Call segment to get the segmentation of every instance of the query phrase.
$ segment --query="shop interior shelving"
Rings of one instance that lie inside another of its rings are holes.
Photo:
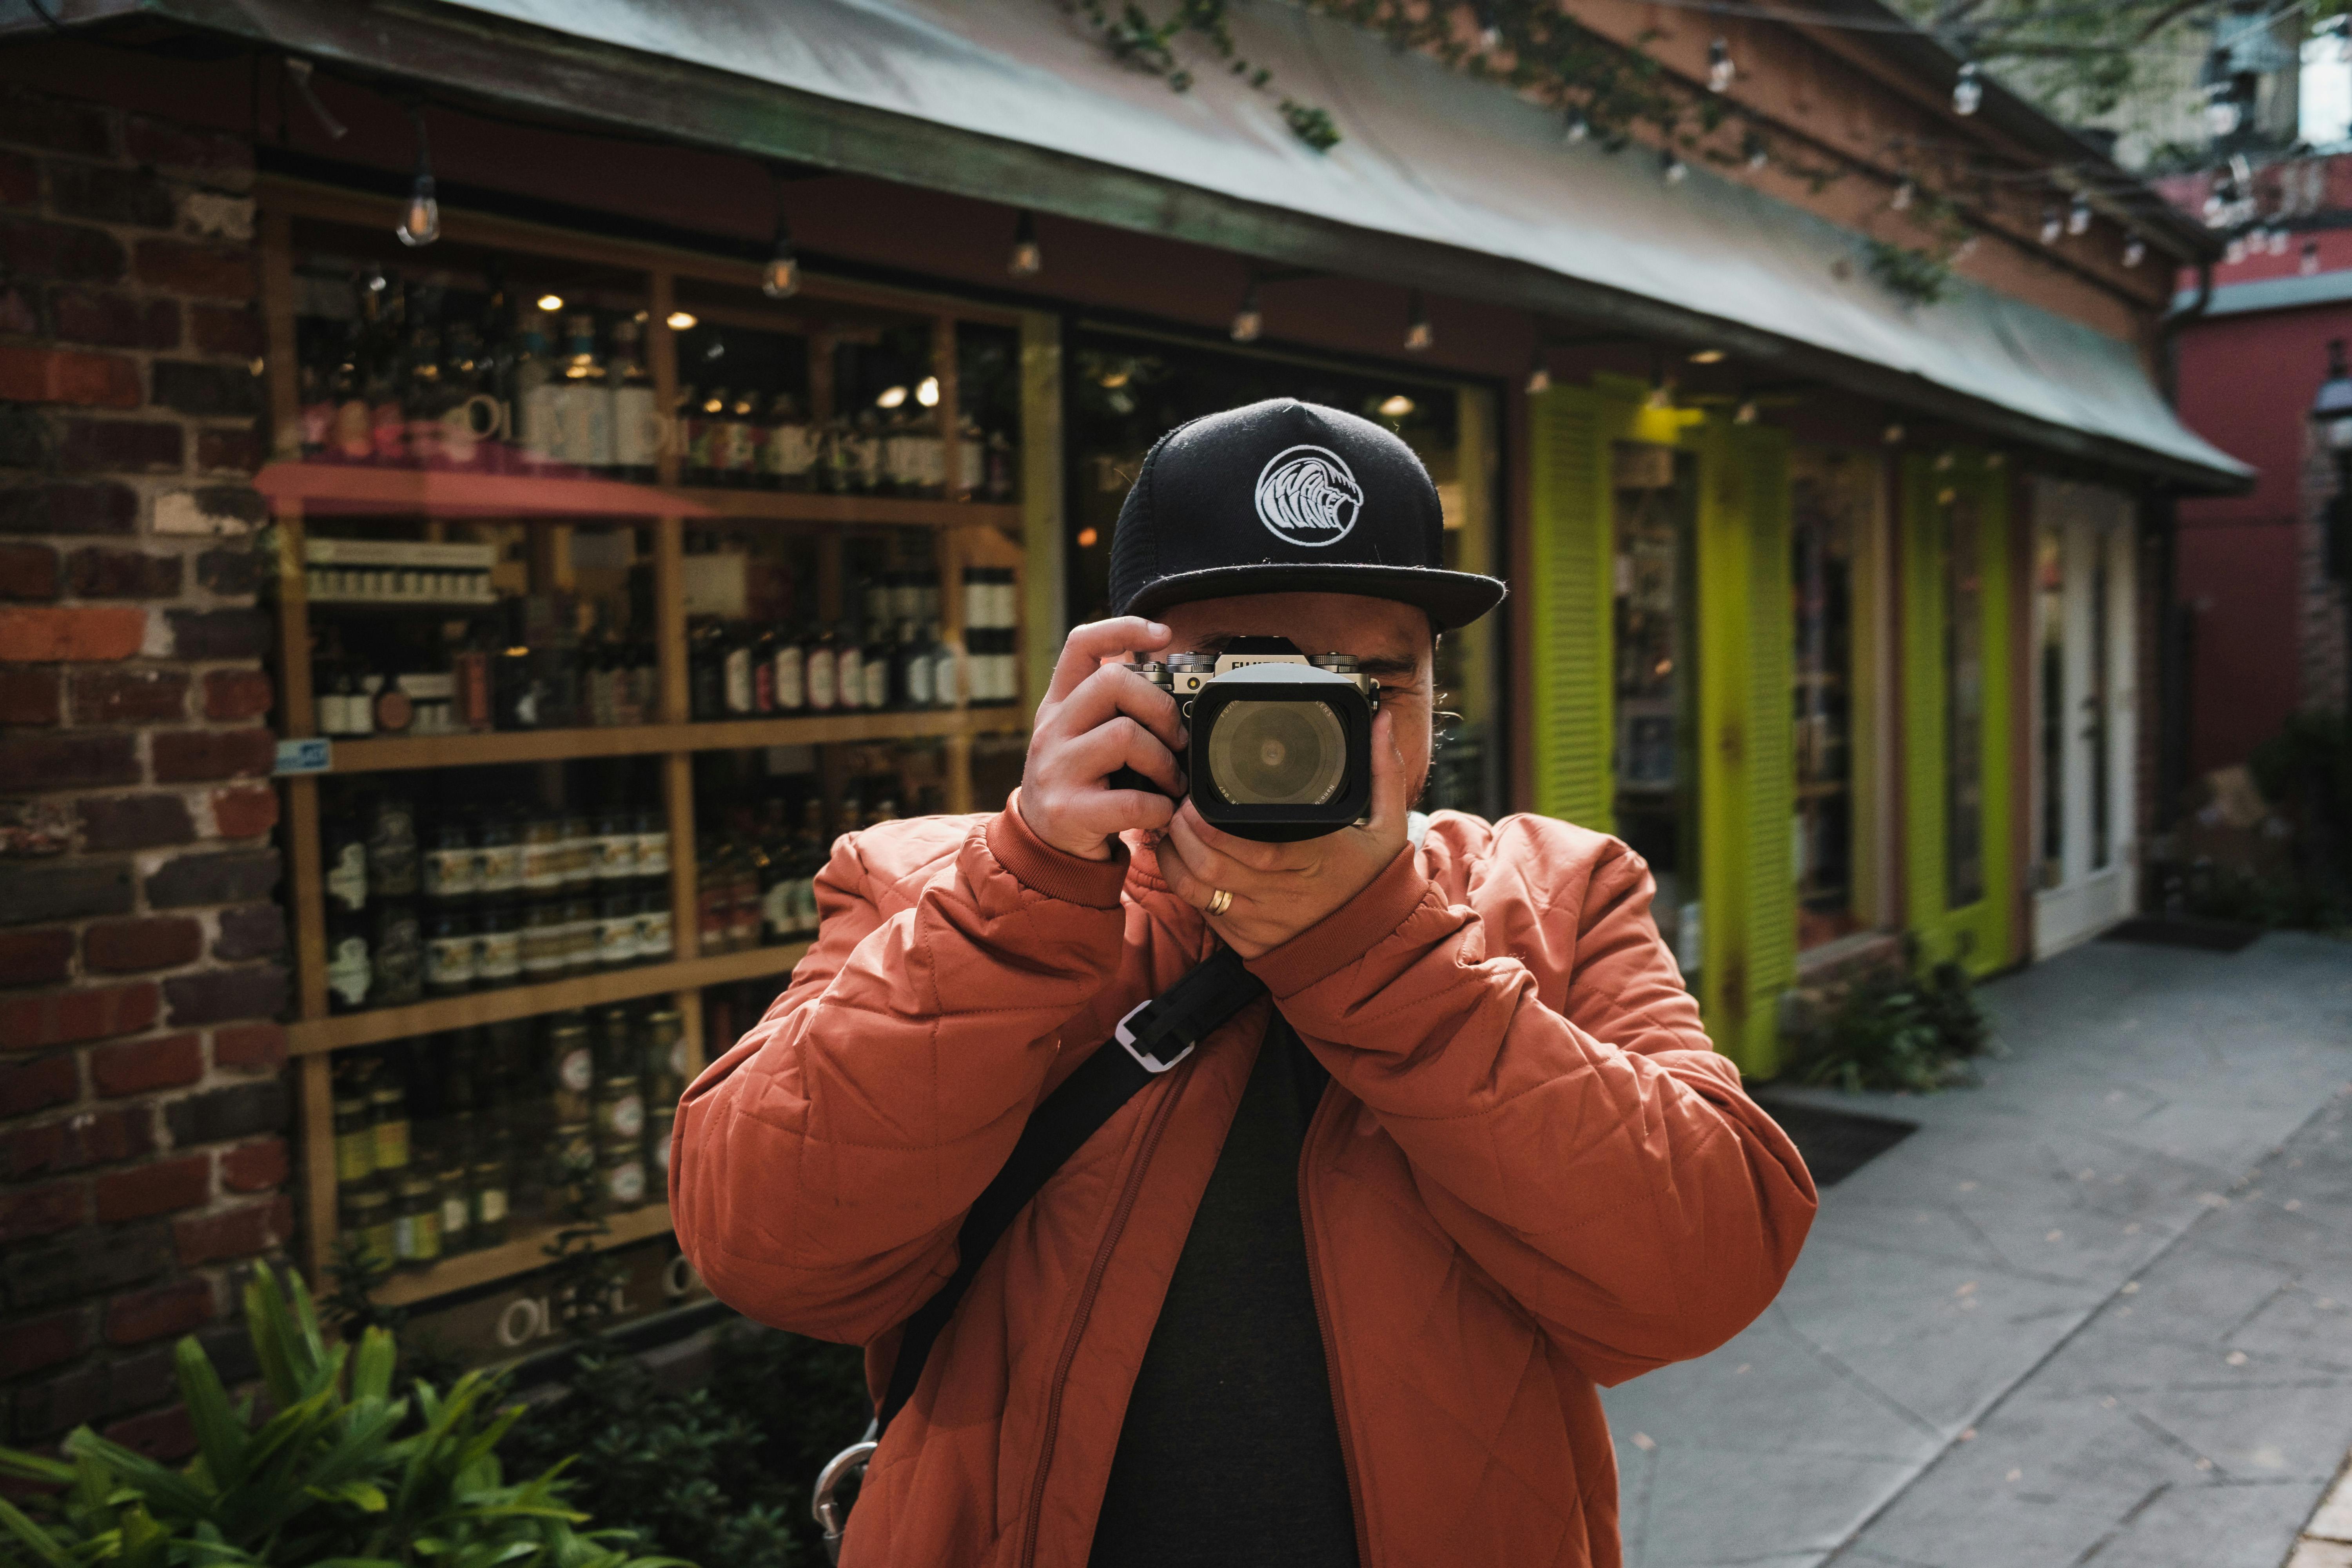
[[[657,757],[670,838],[674,950],[669,961],[356,1013],[329,1011],[318,774],[286,778],[287,889],[295,928],[296,999],[289,1042],[299,1069],[304,1261],[313,1280],[323,1280],[338,1229],[331,1053],[461,1027],[659,996],[682,1012],[694,1066],[699,1067],[702,988],[788,973],[806,949],[795,944],[707,954],[698,952],[693,759],[697,752],[790,745],[831,746],[923,738],[941,743],[948,810],[971,809],[973,740],[1024,729],[1029,704],[858,712],[699,722],[690,721],[683,559],[687,527],[797,530],[814,542],[820,616],[837,618],[843,608],[843,539],[851,532],[923,530],[943,589],[969,564],[1021,566],[1030,510],[1014,503],[680,487],[677,453],[663,452],[655,484],[303,462],[299,447],[296,259],[316,232],[383,237],[383,260],[413,268],[432,258],[391,247],[394,204],[296,181],[266,180],[259,195],[273,461],[256,481],[270,506],[277,546],[278,732],[290,739],[316,734],[304,534],[312,520],[423,521],[432,538],[452,521],[525,522],[539,535],[596,520],[624,519],[650,534],[658,700],[650,722],[624,727],[397,736],[334,742],[328,773],[336,777],[601,757]],[[812,331],[826,309],[892,312],[929,321],[943,408],[957,409],[957,328],[961,321],[1015,325],[1015,315],[946,299],[810,276],[800,296],[772,310],[711,300],[756,294],[758,269],[751,264],[454,210],[444,215],[444,240],[634,278],[646,315],[643,346],[660,408],[671,407],[679,384],[676,338],[667,324],[684,283],[702,317],[776,332]],[[423,1301],[541,1267],[550,1226],[394,1277],[376,1292],[384,1304]],[[657,1201],[611,1217],[606,1247],[647,1240],[668,1230],[667,1206]],[[941,635],[953,641],[962,631],[959,594],[941,593]],[[958,475],[955,420],[940,420],[946,474]],[[1037,389],[1024,385],[1023,424],[1035,423]]]

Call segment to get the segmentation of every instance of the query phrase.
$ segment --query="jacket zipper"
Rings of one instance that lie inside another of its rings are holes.
[[[1308,1158],[1318,1131],[1324,1128],[1339,1086],[1328,1082],[1302,1147],[1298,1177],[1299,1200],[1311,1292],[1327,1366],[1327,1372],[1353,1515],[1360,1568],[1371,1568],[1372,1558],[1357,1460],[1354,1453],[1340,1372],[1321,1274],[1308,1173]]]
[[[1108,1231],[1094,1258],[1050,1387],[1044,1437],[1029,1501],[1020,1559],[1021,1568],[1034,1568],[1045,1489],[1056,1445],[1060,1410],[1066,1382],[1110,1258],[1135,1204],[1158,1141],[1190,1076],[1188,1071],[1160,1098],[1145,1127],[1140,1150],[1119,1195]]]

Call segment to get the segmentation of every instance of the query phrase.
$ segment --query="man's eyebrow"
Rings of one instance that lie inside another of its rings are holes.
[[[1361,672],[1402,684],[1419,675],[1420,661],[1417,658],[1391,657],[1365,658],[1358,662]]]

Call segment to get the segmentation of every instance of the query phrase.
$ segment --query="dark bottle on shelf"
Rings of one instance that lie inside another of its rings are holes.
[[[752,849],[761,912],[761,942],[765,945],[785,945],[799,939],[793,888],[794,882],[790,837],[782,821],[783,802],[772,797],[768,804],[768,818]]]
[[[464,904],[449,903],[432,907],[424,925],[424,991],[434,996],[452,995],[471,990],[478,981],[478,921],[471,909]]]
[[[374,979],[371,1005],[403,1006],[420,1000],[424,993],[424,934],[417,904],[410,898],[376,902],[373,950]]]
[[[831,631],[813,621],[802,642],[806,710],[814,714],[834,711],[839,705],[837,652]]]
[[[756,713],[755,654],[750,628],[739,622],[727,627],[722,643],[722,692],[725,716],[731,719],[753,717]]]
[[[761,717],[773,716],[778,710],[774,661],[777,633],[775,626],[767,626],[749,635],[753,712]]]
[[[629,481],[644,483],[654,479],[660,437],[654,386],[637,350],[641,330],[634,318],[623,317],[613,324],[608,375],[612,385],[613,447],[615,476]]]
[[[725,716],[724,650],[720,645],[720,629],[715,622],[706,621],[689,631],[688,656],[689,706],[692,719],[698,721],[715,721]]]
[[[420,300],[412,292],[406,340],[403,346],[400,395],[409,463],[421,467],[439,467],[442,459],[442,418],[447,401],[441,375],[441,336],[438,327],[428,319]]]
[[[336,909],[331,903],[326,930],[326,975],[329,1006],[340,1014],[371,1006],[373,994],[373,921],[363,914]]]
[[[520,955],[521,913],[513,902],[502,901],[488,904],[478,915],[476,941],[476,984],[484,989],[518,984],[521,976]]]
[[[473,834],[463,816],[445,814],[427,833],[422,855],[422,876],[425,897],[439,905],[472,901],[481,891],[480,863]]]
[[[898,694],[893,679],[897,665],[897,649],[890,623],[884,619],[870,623],[871,640],[866,647],[862,662],[866,696],[864,707],[870,710],[883,710],[898,706]]]
[[[751,488],[759,482],[761,426],[759,412],[759,394],[745,388],[735,393],[727,409],[724,438],[727,445],[725,462],[726,481],[739,488]]]
[[[808,703],[806,681],[806,647],[801,633],[780,626],[769,635],[768,658],[774,711],[781,716],[793,716],[806,711]]]
[[[478,333],[472,324],[461,321],[449,324],[443,334],[439,438],[441,458],[447,467],[470,469],[482,467],[485,440],[497,435],[499,410]]]
[[[368,886],[374,900],[399,900],[415,898],[420,890],[419,842],[413,806],[405,795],[388,790],[373,796],[367,814]]]
[[[837,709],[847,711],[862,710],[866,705],[866,687],[864,669],[865,647],[854,624],[845,620],[841,625],[835,642],[835,668]]]
[[[701,407],[701,393],[692,385],[680,385],[672,412],[672,439],[678,456],[680,482],[689,486],[706,486],[710,484],[709,431]]]
[[[369,898],[368,844],[363,825],[348,813],[333,813],[322,828],[322,862],[327,910],[330,914],[357,914],[366,909]]]

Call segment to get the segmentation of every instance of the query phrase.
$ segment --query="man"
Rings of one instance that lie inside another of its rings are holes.
[[[1134,1009],[1228,943],[1268,991],[1124,1106],[1045,1186],[983,1264],[874,1458],[846,1534],[844,1563],[1030,1568],[1618,1563],[1614,1457],[1595,1388],[1716,1347],[1775,1295],[1809,1228],[1815,1194],[1797,1153],[1711,1047],[1648,911],[1654,883],[1619,841],[1547,818],[1411,814],[1430,767],[1434,638],[1493,606],[1502,584],[1443,569],[1439,498],[1411,449],[1377,426],[1336,410],[1279,399],[1192,422],[1162,439],[1144,463],[1114,538],[1111,589],[1123,615],[1072,632],[1036,716],[1022,789],[999,814],[897,822],[841,839],[819,883],[823,932],[769,1016],[688,1092],[671,1177],[677,1235],[715,1292],[759,1321],[866,1347],[872,1382],[887,1382],[900,1324],[951,1275],[962,1215],[1007,1159],[1032,1110]],[[1170,696],[1116,661],[1268,636],[1355,656],[1380,685],[1369,817],[1306,842],[1265,845],[1220,833],[1184,801],[1182,715]],[[1125,766],[1167,793],[1111,787]]]

